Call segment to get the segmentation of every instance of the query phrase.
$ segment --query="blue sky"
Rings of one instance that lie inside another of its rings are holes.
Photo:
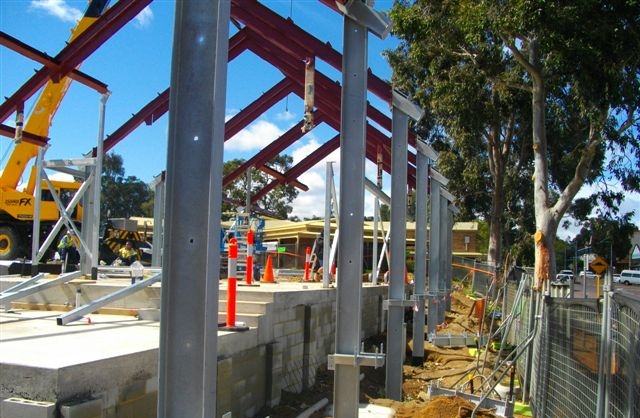
[[[111,93],[107,102],[105,133],[110,134],[169,85],[175,1],[154,0],[151,5],[103,45],[83,63],[81,70],[107,84]],[[0,30],[54,57],[64,47],[72,28],[87,6],[87,0],[1,0],[0,5]],[[97,141],[100,94],[78,83],[73,83],[54,118],[50,130],[51,146],[46,155],[47,159],[80,157],[94,147]],[[168,118],[166,115],[151,126],[141,125],[112,151],[123,156],[126,173],[148,182],[166,168],[167,130]],[[303,113],[303,103],[296,95],[290,95],[225,144],[225,159],[249,158],[300,120]],[[246,52],[229,64],[226,112],[228,119],[252,102],[283,77],[280,72],[251,53]],[[322,41],[329,42],[337,51],[342,49],[342,17],[317,0],[263,0],[263,4],[284,17],[289,17],[298,25]],[[0,47],[0,96],[9,97],[39,68],[38,64],[4,47]],[[314,215],[323,216],[325,162],[321,162],[299,179],[311,189],[301,193],[294,203],[294,214],[302,218]],[[297,162],[337,133],[322,124],[285,151]],[[391,70],[381,55],[382,50],[394,47],[397,42],[391,36],[383,40],[369,34],[369,65],[374,73],[383,79],[390,79]],[[640,197],[634,193],[624,204],[625,210],[636,209],[636,223],[640,226]],[[319,60],[316,67],[331,79],[340,81],[342,75]],[[11,140],[1,137],[0,156],[4,165],[5,153],[11,150]],[[393,5],[393,0],[376,0],[376,10],[387,10]],[[370,103],[388,114],[388,105],[371,96]],[[372,215],[373,198],[366,192],[365,213]],[[367,162],[367,177],[375,182],[375,166]],[[334,171],[339,174],[339,157],[337,151],[325,160],[336,161]],[[26,115],[32,110],[33,100],[25,104]],[[559,231],[561,236],[575,235],[575,231]],[[13,126],[12,118],[4,122]],[[388,189],[388,175],[384,187]]]
[[[155,0],[151,5],[103,45],[83,63],[81,70],[108,85],[111,93],[107,102],[105,133],[110,134],[169,85],[175,2]],[[77,19],[82,16],[87,4],[86,0],[3,0],[0,5],[0,30],[54,57],[63,48]],[[95,146],[97,140],[100,94],[78,83],[73,83],[55,116],[50,131],[51,145],[45,159],[79,157]],[[168,119],[166,115],[150,126],[142,125],[111,151],[123,156],[126,175],[133,175],[148,183],[166,168],[167,129]],[[303,114],[303,103],[296,95],[290,95],[225,144],[225,159],[249,158],[300,120]],[[245,52],[229,64],[226,114],[228,119],[255,100],[265,91],[283,78],[280,72],[251,53]],[[261,2],[282,16],[292,18],[296,24],[321,40],[330,43],[338,50],[342,49],[342,16],[316,0],[282,0]],[[0,51],[0,95],[8,98],[32,75],[38,64],[4,47]],[[299,179],[312,190],[301,193],[295,204],[297,216],[323,215],[325,162]],[[297,162],[337,133],[326,126],[319,126],[285,151]],[[375,74],[384,79],[390,79],[390,68],[381,55],[382,49],[394,47],[395,41],[389,37],[384,40],[369,35],[369,64]],[[342,75],[322,62],[317,62],[317,68],[330,78],[339,81]],[[10,150],[10,139],[1,138],[0,157]],[[391,8],[392,0],[375,2],[377,11]],[[387,114],[389,106],[372,97],[371,102]],[[375,180],[375,167],[369,163],[368,176]],[[34,106],[32,101],[25,104],[26,116]],[[337,153],[326,160],[338,161]],[[11,125],[15,122],[11,118],[4,123]],[[367,199],[370,208],[373,199]]]

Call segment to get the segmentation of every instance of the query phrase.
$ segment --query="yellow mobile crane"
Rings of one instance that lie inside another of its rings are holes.
[[[11,260],[30,255],[31,239],[33,229],[36,180],[36,166],[32,166],[26,187],[22,190],[17,189],[28,163],[38,154],[39,146],[20,140],[20,113],[16,120],[16,132],[15,145],[0,176],[0,260]],[[68,76],[56,82],[48,80],[22,130],[43,137],[47,137],[52,119],[72,81]],[[47,184],[43,180],[42,185],[40,213],[41,236],[45,236],[60,217],[60,213]],[[91,0],[85,13],[72,32],[69,42],[75,39],[100,17],[107,6],[110,0]],[[76,182],[51,181],[55,191],[65,205],[66,205],[81,185]],[[82,214],[79,206],[73,215],[74,220],[80,222]]]

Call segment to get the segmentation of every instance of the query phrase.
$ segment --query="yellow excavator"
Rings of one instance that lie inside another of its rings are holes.
[[[30,161],[36,157],[40,146],[21,140],[19,132],[23,131],[47,138],[52,120],[72,81],[68,76],[56,82],[49,80],[44,87],[22,129],[19,129],[19,116],[16,122],[16,135],[14,146],[0,175],[0,260],[12,260],[23,257],[30,257],[33,228],[36,181],[36,166],[32,165],[28,182],[24,188],[19,187],[23,175]],[[61,216],[49,186],[43,179],[41,189],[41,204],[39,209],[41,242]],[[107,7],[109,0],[92,0],[83,16],[72,31],[69,43],[75,39],[100,17]],[[66,207],[81,185],[77,182],[51,181],[57,195]],[[82,214],[79,205],[73,214],[73,222],[80,222]]]

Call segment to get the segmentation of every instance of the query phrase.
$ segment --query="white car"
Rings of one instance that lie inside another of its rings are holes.
[[[565,270],[561,270],[555,277],[555,281],[559,282],[563,282],[570,283],[573,281],[573,274],[572,270],[566,269]]]
[[[585,271],[581,271],[578,276],[580,277],[578,278],[585,278],[585,275],[587,279],[594,279],[596,278],[596,274],[590,271],[586,271],[586,274],[585,273]]]

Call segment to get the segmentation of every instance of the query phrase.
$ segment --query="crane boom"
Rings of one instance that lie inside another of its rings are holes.
[[[38,209],[40,230],[34,231],[35,198],[34,193],[36,186],[36,167],[32,165],[26,190],[17,190],[18,186],[29,162],[38,154],[39,146],[20,139],[23,132],[47,138],[52,120],[71,83],[72,78],[64,76],[58,79],[51,79],[44,86],[36,102],[33,110],[22,128],[23,105],[18,107],[16,117],[16,135],[14,148],[8,158],[0,176],[0,260],[10,260],[28,256],[34,233],[46,238],[61,216],[54,194],[66,205],[81,186],[76,182],[66,182],[62,181],[44,182],[40,195],[41,199]],[[73,30],[69,42],[74,41],[103,14],[110,0],[91,0],[86,11]],[[75,223],[82,220],[82,207],[76,206],[72,215]],[[53,189],[48,188],[50,183]]]
[[[23,130],[42,137],[47,137],[52,120],[72,81],[70,77],[65,77],[58,81],[49,80],[46,84],[24,126]],[[39,147],[31,143],[19,141],[19,137],[0,176],[0,187],[4,190],[16,189],[27,165],[37,154]],[[110,0],[92,0],[85,13],[72,32],[69,42],[71,42],[97,20],[106,8]],[[33,189],[25,191],[33,194]]]

